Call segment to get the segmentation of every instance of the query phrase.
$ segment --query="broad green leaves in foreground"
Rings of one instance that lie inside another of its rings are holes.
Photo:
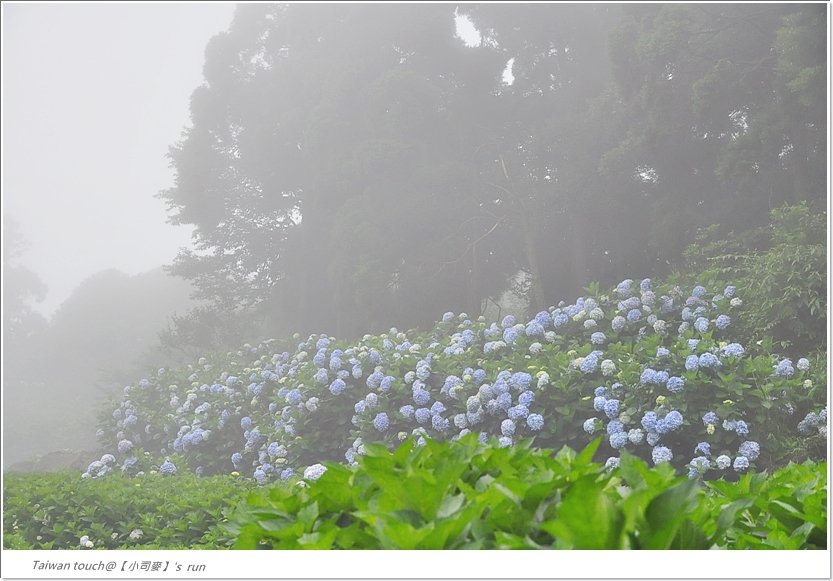
[[[231,518],[228,527],[237,537],[236,548],[442,549],[558,548],[604,549],[826,548],[826,463],[791,465],[772,474],[747,474],[734,484],[722,480],[706,483],[676,475],[668,464],[652,468],[636,457],[624,454],[619,468],[610,471],[591,461],[598,440],[578,456],[567,447],[556,454],[522,445],[506,448],[480,444],[472,435],[455,442],[440,443],[428,439],[423,447],[409,441],[393,452],[373,445],[355,468],[331,463],[319,480],[276,485],[253,492]]]

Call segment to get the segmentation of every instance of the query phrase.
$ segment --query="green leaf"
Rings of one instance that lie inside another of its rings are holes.
[[[542,523],[541,528],[552,535],[555,539],[565,542],[568,546],[578,549],[613,549],[621,547],[624,518],[620,510],[606,492],[603,483],[597,482],[597,477],[588,475],[575,482],[566,493],[557,511],[556,519]]]
[[[640,536],[640,544],[642,549],[666,549],[670,547],[689,511],[696,501],[697,481],[692,478],[687,480],[665,491],[652,500],[648,506],[645,513],[646,529]]]

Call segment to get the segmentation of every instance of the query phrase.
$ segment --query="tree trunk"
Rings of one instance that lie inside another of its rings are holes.
[[[529,224],[530,220],[525,220],[524,236],[525,247],[524,245],[525,253],[532,280],[531,287],[530,300],[528,310],[532,317],[547,306],[544,305],[546,301],[538,252],[537,242],[535,236],[537,231],[533,231]]]

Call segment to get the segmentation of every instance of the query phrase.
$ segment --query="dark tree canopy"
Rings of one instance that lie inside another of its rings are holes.
[[[428,324],[447,309],[479,315],[485,298],[497,296],[520,269],[530,275],[530,311],[538,310],[596,280],[606,284],[635,272],[662,273],[676,263],[698,227],[719,221],[728,230],[766,224],[770,210],[786,201],[819,200],[825,195],[825,6],[797,4],[723,5],[443,5],[241,5],[229,30],[213,38],[206,50],[205,81],[191,96],[191,124],[170,154],[177,181],[160,196],[170,205],[172,222],[195,225],[195,250],[182,252],[171,270],[195,282],[201,296],[227,312],[244,310],[278,331],[333,331],[343,335]],[[480,43],[469,47],[455,33],[455,19],[464,16],[478,29]]]

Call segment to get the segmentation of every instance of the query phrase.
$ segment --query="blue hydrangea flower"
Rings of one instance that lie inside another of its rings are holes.
[[[336,396],[340,395],[346,388],[346,383],[340,378],[336,378],[330,385],[329,389],[330,393]]]
[[[724,356],[733,357],[739,358],[743,356],[745,352],[744,348],[740,344],[736,343],[730,343],[722,348],[722,352]]]
[[[649,278],[644,278],[640,283],[640,289],[643,293],[646,292],[650,291],[651,287],[651,279]]]
[[[586,433],[591,434],[595,432],[596,426],[596,422],[597,422],[596,418],[588,418],[583,424],[583,428]]]
[[[710,456],[711,454],[710,450],[710,446],[708,442],[701,442],[697,444],[695,450],[695,454],[698,454],[706,456]]]
[[[552,324],[552,317],[548,311],[539,311],[534,318],[535,321],[539,323],[542,327],[546,328]]]
[[[544,426],[544,420],[542,415],[538,414],[530,414],[527,418],[527,426],[534,431],[540,431]]]
[[[614,419],[619,416],[620,406],[620,401],[615,399],[611,399],[606,401],[604,407],[604,411],[608,418]]]
[[[626,311],[636,309],[638,310],[641,306],[640,298],[635,297],[631,297],[619,302],[617,306],[618,310],[623,312]]]
[[[505,436],[510,436],[514,435],[516,428],[516,424],[510,419],[504,419],[501,424],[501,433]]]
[[[699,359],[697,355],[690,355],[686,358],[685,365],[685,369],[688,371],[696,371],[699,367]]]
[[[430,411],[432,415],[437,415],[447,411],[445,406],[441,401],[437,401],[431,406]]]
[[[603,345],[606,341],[606,335],[602,332],[594,332],[591,336],[591,343],[595,345]]]
[[[395,377],[391,376],[386,376],[379,382],[379,391],[386,393],[390,391],[395,380]]]
[[[810,367],[810,363],[808,359],[806,358],[801,358],[797,361],[796,366],[800,371],[804,372],[808,371]]]
[[[621,421],[617,420],[611,420],[608,424],[606,429],[607,433],[611,435],[617,433],[624,432],[624,425]]]
[[[604,411],[605,403],[606,405],[607,399],[603,396],[596,396],[594,399],[594,407],[595,411],[599,412]]]
[[[735,423],[734,430],[738,435],[743,436],[748,435],[749,431],[748,427],[745,421],[739,420]]]
[[[442,318],[442,322],[444,323],[448,323],[452,321],[454,317],[454,313],[452,312],[447,312],[443,314]]]
[[[716,464],[719,469],[723,470],[727,468],[731,465],[731,458],[727,455],[721,455],[716,458]]]
[[[376,415],[373,421],[374,428],[380,432],[384,432],[388,430],[389,426],[389,422],[387,414],[385,412],[381,412]]]
[[[507,410],[507,414],[511,420],[518,420],[526,418],[529,414],[529,410],[527,406],[521,405],[520,404],[515,406],[511,407]]]
[[[699,456],[692,459],[689,465],[689,478],[695,478],[704,473],[710,468],[710,463],[709,459],[702,456]]]
[[[661,358],[670,357],[670,350],[662,346],[657,349],[656,358],[660,359]]]
[[[706,290],[703,286],[699,285],[696,285],[692,291],[692,296],[696,298],[701,298],[705,295],[707,291]]]
[[[751,441],[744,441],[739,447],[738,453],[752,461],[756,460],[760,454],[760,446],[757,442]]]
[[[423,407],[415,410],[414,414],[415,418],[418,423],[426,423],[431,418],[431,414],[428,408]]]
[[[508,380],[509,385],[514,387],[519,390],[527,390],[531,384],[532,377],[529,373],[523,372],[516,372],[511,375]]]
[[[505,329],[511,328],[512,327],[516,324],[516,320],[514,316],[510,314],[511,315],[506,315],[503,319],[501,323],[501,326]]]
[[[715,425],[719,422],[719,418],[717,414],[713,411],[709,411],[703,416],[702,420],[704,425],[708,425],[710,424]]]
[[[634,281],[630,279],[625,279],[617,285],[616,289],[616,293],[622,296],[628,296],[633,293],[632,286]]]
[[[404,417],[409,418],[414,415],[414,406],[410,405],[407,405],[400,407],[399,411]]]
[[[626,317],[628,321],[633,322],[639,321],[643,313],[638,309],[632,309],[628,312]]]
[[[649,446],[654,446],[658,444],[661,438],[660,434],[653,432],[647,434],[646,441]]]
[[[288,404],[292,405],[296,405],[301,403],[302,399],[301,393],[299,389],[295,388],[288,392],[286,396],[286,400]]]
[[[415,404],[422,406],[427,405],[431,398],[430,393],[427,391],[422,389],[418,389],[413,392],[413,400]]]
[[[583,374],[588,374],[592,373],[596,370],[598,363],[598,357],[591,353],[586,356],[581,363],[579,367]]]
[[[724,290],[723,295],[727,298],[732,298],[735,294],[736,290],[736,286],[728,285]]]
[[[669,429],[673,431],[679,428],[683,425],[683,417],[678,410],[672,410],[666,415],[664,419]]]
[[[171,462],[169,458],[167,458],[164,463],[160,466],[159,473],[166,476],[173,475],[177,474],[177,469],[175,465]]]
[[[652,411],[647,411],[644,415],[641,421],[641,424],[644,429],[649,432],[656,432],[658,419],[656,413]]]
[[[609,442],[611,446],[615,449],[620,449],[624,447],[628,442],[628,435],[624,432],[617,432],[609,436]]]
[[[744,470],[749,468],[749,459],[744,456],[737,456],[734,461],[733,465],[733,469],[737,472]]]
[[[694,329],[700,333],[707,333],[709,326],[709,320],[703,317],[698,317],[694,323]]]
[[[785,377],[788,379],[795,374],[795,369],[793,369],[793,362],[789,359],[782,359],[775,367],[775,375],[779,377]]]
[[[125,454],[133,449],[133,443],[129,440],[123,439],[118,442],[117,447],[119,454]]]
[[[524,391],[519,395],[518,400],[519,404],[523,405],[528,407],[534,403],[535,396],[533,392],[529,391]]]
[[[616,315],[611,322],[611,327],[613,331],[618,333],[624,329],[626,325],[626,320],[624,317]]]
[[[673,459],[673,455],[670,449],[664,446],[658,446],[653,448],[652,453],[652,459],[655,465],[665,462],[669,462]]]
[[[673,393],[678,393],[684,390],[685,382],[683,378],[674,376],[669,378],[666,385],[668,390]]]
[[[610,471],[619,467],[620,463],[620,458],[616,457],[609,457],[605,463],[605,470]]]
[[[432,415],[431,420],[432,426],[434,430],[441,431],[445,431],[449,429],[450,425],[449,420],[439,415]]]
[[[731,322],[731,318],[727,315],[719,315],[716,320],[716,327],[720,330],[724,330],[730,326]]]
[[[538,321],[533,321],[528,323],[525,329],[525,334],[529,337],[534,337],[541,336],[545,333],[545,329]]]
[[[497,404],[502,411],[508,411],[512,406],[512,399],[509,393],[505,392],[499,394],[496,399]]]
[[[720,362],[717,357],[713,354],[707,352],[700,355],[698,361],[699,367],[708,368],[715,368],[721,366]]]

